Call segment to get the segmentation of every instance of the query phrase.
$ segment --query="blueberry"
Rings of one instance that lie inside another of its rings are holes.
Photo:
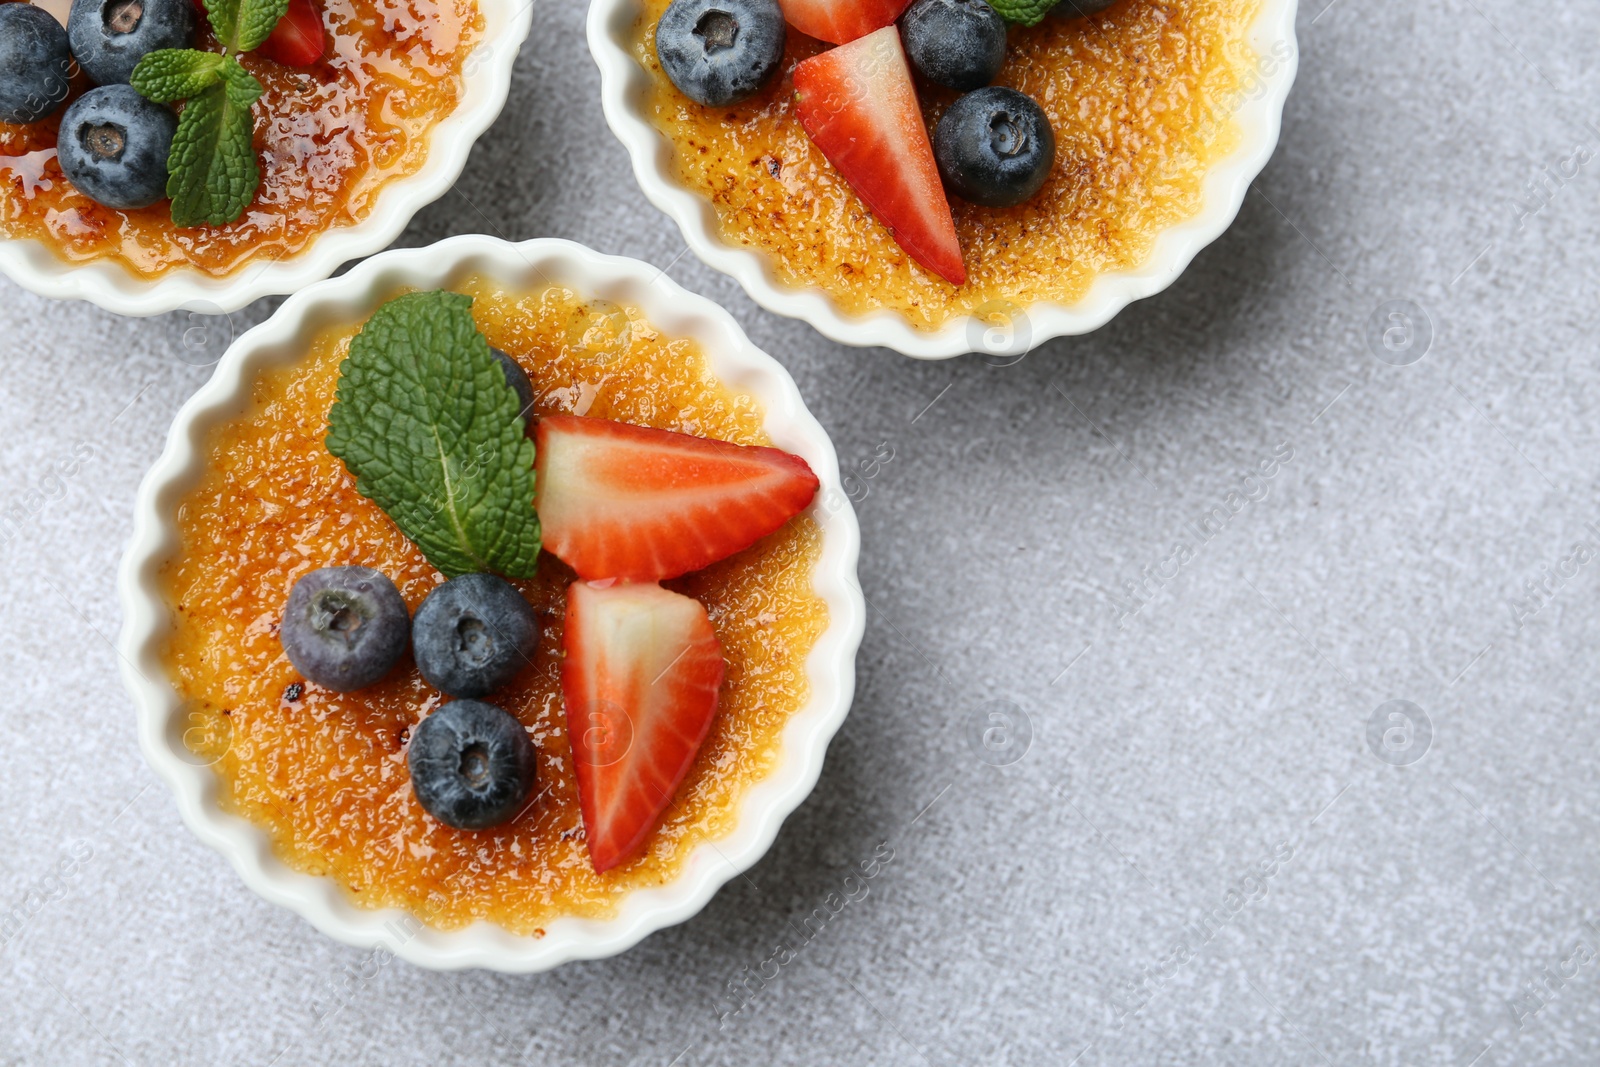
[[[421,720],[409,740],[408,761],[414,793],[426,812],[445,825],[462,830],[484,830],[500,824],[517,815],[532,789],[536,775],[536,752],[522,724],[498,706],[466,698],[445,704]]]
[[[168,156],[177,125],[177,116],[168,108],[151,102],[127,85],[111,85],[90,90],[67,108],[57,139],[58,162],[66,178],[83,194],[106,207],[126,210],[146,207],[164,198],[168,177]]]
[[[535,398],[533,386],[526,372],[515,360],[502,350],[491,347],[491,352],[501,366],[507,382],[516,393],[519,401],[519,412],[524,420],[525,428],[532,430],[532,418],[531,413]]]
[[[290,592],[280,627],[280,639],[291,663],[307,679],[334,691],[348,692],[372,685],[389,673],[406,648],[409,620],[406,605],[393,583],[378,571],[358,566],[336,566],[317,569],[301,577]]]
[[[475,698],[487,695],[510,681],[533,657],[539,633],[538,617],[531,606],[511,584],[496,576],[479,573],[459,576],[434,589],[417,609],[412,636],[414,655],[421,674],[432,685],[450,696]]]
[[[753,96],[778,69],[783,58],[787,26],[777,0],[674,0],[658,23],[656,34],[657,55],[665,72],[677,88],[697,103],[718,108]]]
[[[910,62],[923,77],[937,84],[965,92],[988,85],[998,76],[1005,59],[1007,31],[1004,19],[984,0],[916,0],[900,19],[901,36]]]
[[[67,24],[72,54],[87,75],[101,86],[128,83],[139,60],[149,53],[160,49],[193,47],[196,37],[196,15],[192,0],[73,0]]]
[[[1038,192],[1049,176],[1055,159],[1055,137],[1048,118],[1037,102],[1014,89],[988,86],[962,96],[943,115],[935,132],[934,147],[939,170],[950,191],[969,201],[987,207],[1009,207],[1027,201]]]
[[[58,21],[42,8],[26,3],[0,4],[0,123],[31,124],[50,116],[62,107],[68,94],[72,63],[66,32]]]

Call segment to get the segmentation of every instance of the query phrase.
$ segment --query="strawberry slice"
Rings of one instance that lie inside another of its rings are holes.
[[[288,66],[305,67],[315,65],[324,55],[325,37],[321,14],[314,0],[290,0],[287,11],[264,43],[256,50],[259,55]]]
[[[801,32],[832,44],[845,44],[894,23],[909,5],[909,0],[778,0],[788,24]]]
[[[774,448],[742,446],[673,432],[578,416],[544,416],[536,429],[536,508],[541,523],[543,547],[571,566],[582,578],[653,581],[689,573],[741,550],[780,528],[810,503],[820,483],[804,460]]]
[[[898,243],[919,264],[958,287],[966,282],[966,272],[951,213],[897,29],[890,26],[801,62],[793,69],[797,114],[808,135],[891,232]]]
[[[579,582],[569,586],[561,674],[568,730],[588,848],[595,871],[603,874],[632,856],[658,825],[710,729],[724,675],[722,652],[703,605],[652,583],[597,586]]]

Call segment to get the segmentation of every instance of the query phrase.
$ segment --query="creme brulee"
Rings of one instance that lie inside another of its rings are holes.
[[[765,252],[780,280],[791,287],[820,287],[848,314],[891,308],[920,329],[938,329],[948,318],[1047,301],[1068,305],[1082,297],[1098,274],[1139,266],[1160,232],[1198,213],[1204,174],[1238,142],[1233,114],[1247,93],[1260,88],[1256,57],[1245,41],[1261,0],[1127,0],[1089,18],[1046,18],[1036,27],[1011,29],[1005,66],[995,84],[1013,87],[1037,100],[1051,119],[1057,142],[1056,167],[1036,198],[1014,208],[984,208],[952,198],[955,225],[968,270],[968,284],[957,288],[913,262],[806,135],[793,111],[793,67],[829,46],[790,29],[781,75],[752,99],[726,108],[701,107],[680,93],[662,70],[655,55],[654,28],[671,0],[644,0],[634,35],[634,55],[652,77],[642,105],[652,124],[674,145],[673,170],[678,182],[713,203],[724,242]],[[956,93],[919,81],[918,88],[930,133]]]
[[[299,70],[250,54],[240,60],[266,90],[252,110],[256,120],[255,144],[262,180],[255,199],[238,220],[222,227],[175,228],[165,199],[145,209],[123,211],[99,205],[72,187],[59,168],[54,150],[62,112],[36,125],[0,125],[0,238],[38,240],[71,263],[116,259],[140,276],[155,277],[184,265],[217,277],[229,275],[251,261],[272,262],[302,251],[324,231],[356,224],[367,218],[384,183],[417,172],[426,161],[431,130],[456,109],[463,89],[462,68],[482,34],[484,21],[471,0],[410,0],[402,6],[375,0],[333,0],[320,4],[328,49],[318,66]],[[216,51],[215,37],[203,26],[197,47]],[[90,83],[76,78],[74,97]]]
[[[804,661],[828,620],[809,579],[821,551],[821,529],[805,515],[752,547],[697,573],[662,584],[704,603],[722,646],[728,672],[711,732],[659,828],[639,855],[605,876],[595,875],[587,853],[559,685],[560,643],[569,568],[545,552],[535,579],[515,583],[543,620],[538,654],[513,684],[489,697],[521,720],[538,749],[538,781],[523,814],[493,831],[459,832],[430,819],[412,794],[405,750],[409,732],[443,697],[424,682],[407,654],[384,682],[343,695],[303,682],[283,652],[276,631],[290,587],[305,572],[327,565],[361,564],[393,578],[412,612],[442,578],[375,504],[358,494],[342,463],[323,447],[326,419],[356,322],[325,328],[298,365],[265,373],[256,382],[251,410],[209,435],[205,474],[178,507],[181,548],[163,570],[176,625],[164,657],[177,688],[190,702],[188,743],[219,774],[222,806],[266,829],[281,859],[299,871],[332,877],[361,905],[404,908],[435,927],[454,928],[482,918],[534,936],[558,916],[605,917],[630,890],[671,881],[694,846],[730,832],[741,794],[775,765],[783,727],[809,696]],[[749,444],[767,444],[759,403],[715,380],[694,343],[659,334],[635,309],[587,301],[565,288],[513,293],[475,279],[458,289],[475,297],[474,316],[490,343],[512,354],[531,376],[539,412],[583,414]]]

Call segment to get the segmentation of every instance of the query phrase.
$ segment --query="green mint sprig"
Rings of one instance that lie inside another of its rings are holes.
[[[434,566],[448,577],[488,571],[517,579],[534,575],[542,532],[533,506],[535,446],[525,432],[518,399],[472,317],[470,296],[438,291],[407,294],[382,305],[351,341],[330,413],[325,445],[356,478],[356,490],[379,505]]]
[[[150,53],[139,62],[131,77],[131,86],[152,102],[168,104],[186,100],[168,158],[169,178],[167,188],[173,221],[176,226],[225,225],[238,219],[254,198],[261,179],[253,144],[254,126],[250,108],[264,91],[260,82],[240,65],[235,56],[259,48],[286,13],[289,0],[204,0],[209,22],[224,50],[221,54],[190,49],[163,49]]]
[[[242,53],[253,51],[265,42],[287,11],[289,0],[204,0],[208,18],[219,41],[227,52]]]
[[[990,5],[1007,22],[1029,27],[1036,25],[1050,10],[1056,6],[1059,0],[989,0]]]

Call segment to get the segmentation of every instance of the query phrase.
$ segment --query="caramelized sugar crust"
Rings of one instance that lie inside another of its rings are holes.
[[[536,659],[493,699],[521,719],[539,750],[537,800],[507,826],[480,834],[450,830],[426,816],[410,790],[405,748],[409,731],[444,698],[422,680],[408,654],[390,678],[369,690],[340,695],[300,681],[276,637],[281,609],[294,580],[318,566],[349,564],[373,566],[394,579],[412,611],[442,579],[323,447],[327,415],[355,323],[323,330],[301,364],[261,375],[248,413],[210,434],[206,474],[180,505],[181,549],[163,572],[177,626],[165,654],[170,674],[190,702],[187,744],[217,771],[223,807],[263,826],[290,867],[333,878],[361,905],[405,907],[435,927],[454,928],[480,918],[529,934],[561,915],[604,917],[628,891],[674,879],[693,846],[731,831],[740,795],[774,766],[784,725],[808,697],[804,660],[828,621],[809,580],[822,547],[819,527],[806,515],[737,556],[666,585],[705,603],[727,658],[727,678],[712,731],[663,823],[639,857],[602,877],[594,874],[587,855],[559,686],[559,648],[570,570],[546,553],[534,579],[516,583],[541,615],[542,632]],[[584,414],[752,444],[768,444],[757,402],[718,383],[693,343],[660,335],[635,309],[585,300],[563,287],[517,294],[475,280],[460,288],[475,297],[474,315],[491,343],[514,355],[534,381],[538,412]]]
[[[654,28],[671,0],[643,0],[633,51],[652,78],[643,111],[675,147],[673,169],[678,182],[712,202],[723,241],[766,252],[780,281],[794,287],[820,286],[848,315],[893,308],[921,329],[936,330],[950,318],[974,313],[998,321],[1009,309],[1041,301],[1069,304],[1083,297],[1096,275],[1140,265],[1161,231],[1198,213],[1204,172],[1237,143],[1233,114],[1249,93],[1260,91],[1256,57],[1244,42],[1261,0],[1124,0],[1101,14],[1079,19],[1045,18],[1038,27],[1011,30],[1006,65],[996,84],[1014,87],[1041,102],[1057,136],[1057,164],[1038,197],[1013,209],[989,209],[952,199],[955,222],[969,272],[968,284],[958,289],[912,262],[807,137],[793,111],[793,65],[829,47],[791,29],[782,74],[760,95],[732,108],[712,109],[695,104],[676,90],[659,66],[654,49]],[[956,93],[918,83],[930,134]]]
[[[249,54],[240,61],[266,88],[253,110],[262,185],[241,219],[222,227],[175,228],[166,200],[141,210],[122,211],[101,206],[75,190],[59,170],[55,148],[61,114],[31,127],[0,124],[0,238],[35,238],[72,263],[114,258],[141,275],[154,278],[184,264],[221,278],[251,261],[270,262],[302,251],[323,231],[356,224],[368,217],[385,182],[417,172],[425,162],[431,128],[455,110],[463,90],[462,67],[482,35],[483,20],[472,0],[320,0],[329,45],[323,63],[303,71]],[[206,31],[198,47],[216,51],[215,39]],[[90,87],[80,77],[76,92]]]

